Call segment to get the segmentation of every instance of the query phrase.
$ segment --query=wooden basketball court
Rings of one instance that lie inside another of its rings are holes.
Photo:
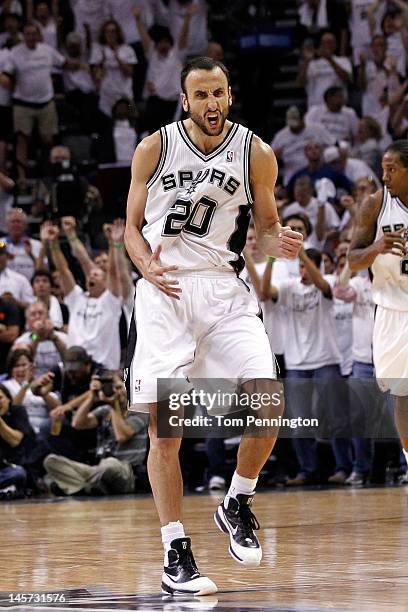
[[[185,500],[185,526],[193,541],[193,549],[199,568],[213,579],[219,587],[218,595],[195,599],[162,597],[160,590],[162,551],[158,521],[151,498],[59,499],[48,502],[4,502],[0,504],[0,539],[1,545],[0,606],[23,610],[187,610],[299,610],[309,612],[327,610],[408,610],[408,527],[407,488],[394,488],[280,491],[256,494],[254,509],[262,528],[260,538],[265,552],[261,568],[249,570],[237,565],[227,553],[227,538],[216,527],[211,517],[219,499],[208,495],[189,496]],[[39,593],[35,607],[28,599],[31,593]],[[46,603],[46,593],[55,595],[56,603]],[[15,593],[27,594],[26,601],[16,598]]]

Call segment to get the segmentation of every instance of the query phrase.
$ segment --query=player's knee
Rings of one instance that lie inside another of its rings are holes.
[[[170,438],[160,437],[157,432],[157,427],[149,425],[150,450],[157,451],[162,454],[171,455],[175,453],[177,454],[180,448],[181,442],[181,438]]]

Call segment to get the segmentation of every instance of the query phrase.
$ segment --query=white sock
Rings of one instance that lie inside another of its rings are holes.
[[[173,540],[176,539],[185,537],[184,526],[179,520],[175,522],[171,522],[161,528],[162,541],[163,543],[165,556],[164,559],[164,565],[167,566],[168,564],[168,552],[171,547],[170,545]]]
[[[224,505],[228,508],[228,503],[230,498],[236,498],[238,494],[250,495],[254,495],[258,479],[258,477],[254,479],[247,478],[241,476],[235,471],[232,478],[230,487],[224,501]]]
[[[405,459],[407,463],[407,469],[408,467],[408,451],[406,451],[403,447],[403,452]]]

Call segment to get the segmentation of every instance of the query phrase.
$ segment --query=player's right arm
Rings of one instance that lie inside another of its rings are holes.
[[[174,280],[167,280],[164,275],[169,272],[177,270],[177,266],[162,266],[160,262],[161,247],[157,246],[153,254],[141,231],[144,223],[146,203],[148,194],[147,183],[154,173],[160,158],[161,146],[161,138],[160,133],[156,132],[143,140],[137,147],[132,162],[132,175],[127,204],[127,215],[124,241],[129,256],[144,278],[153,284],[161,291],[172,298],[179,299],[179,294],[181,290],[177,288],[178,282]]]
[[[384,191],[380,190],[374,194],[367,197],[362,203],[358,210],[356,221],[348,255],[348,259],[350,270],[355,272],[370,267],[379,254],[391,253],[400,257],[404,255],[404,240],[402,236],[404,229],[396,232],[389,232],[383,235],[379,240],[375,241],[377,219],[380,211]]]

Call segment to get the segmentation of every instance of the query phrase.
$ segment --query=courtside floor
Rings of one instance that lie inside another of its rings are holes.
[[[212,516],[218,498],[207,495],[186,496],[184,522],[193,540],[193,548],[200,570],[207,573],[219,586],[218,595],[200,599],[163,598],[160,593],[162,550],[157,519],[151,497],[136,497],[81,499],[58,499],[48,502],[0,502],[0,607],[22,610],[163,610],[176,612],[186,610],[258,610],[291,611],[360,610],[375,611],[408,610],[408,487],[387,488],[307,490],[258,493],[253,507],[262,528],[261,537],[265,557],[260,568],[248,570],[236,564],[227,552],[227,537],[216,529]],[[36,605],[11,600],[10,593],[53,593],[60,603]]]

